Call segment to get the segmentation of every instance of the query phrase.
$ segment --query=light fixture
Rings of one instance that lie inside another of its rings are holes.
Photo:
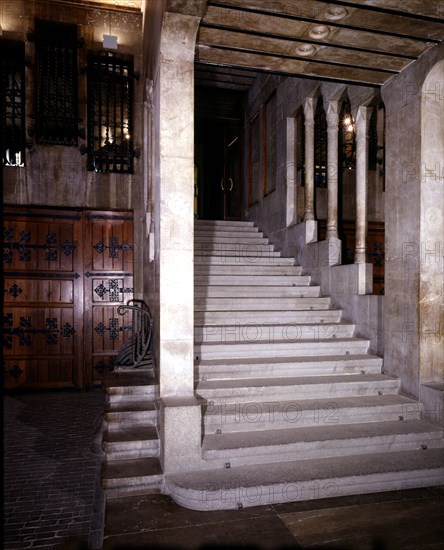
[[[330,31],[329,27],[325,25],[317,25],[312,28],[311,28],[309,32],[309,36],[314,39],[323,39],[327,37],[329,35]]]
[[[353,120],[350,116],[346,116],[343,121],[343,123],[342,123],[347,132],[353,132],[354,130],[354,124]]]
[[[316,48],[314,45],[310,44],[300,44],[296,49],[296,53],[301,56],[308,56],[312,55],[316,52]]]
[[[327,10],[325,14],[325,17],[330,20],[335,21],[343,19],[348,13],[346,8],[345,8],[341,6],[331,5]]]
[[[117,41],[117,36],[115,35],[105,35],[104,33],[103,38],[103,48],[108,49],[116,49],[118,48]]]
[[[103,47],[106,49],[114,49],[114,50],[118,48],[117,42],[117,38],[119,38],[115,35],[112,35],[111,26],[111,15],[110,13],[109,20],[109,34],[104,34],[103,37]]]

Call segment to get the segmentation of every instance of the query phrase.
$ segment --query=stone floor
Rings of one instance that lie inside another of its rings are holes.
[[[84,393],[62,392],[44,392],[9,395],[4,396],[4,521],[3,550],[32,549],[93,550],[115,550],[151,548],[177,549],[223,548],[239,546],[257,549],[304,548],[323,548],[349,550],[444,550],[444,487],[418,489],[250,508],[232,511],[199,512],[181,508],[167,496],[159,494],[108,501],[104,519],[102,495],[98,484],[101,458],[91,452],[91,445],[104,404],[104,393],[98,390]]]
[[[3,397],[4,429],[3,505],[3,550],[28,549],[50,550],[54,549],[73,550],[79,548],[100,549],[103,539],[104,500],[100,485],[100,470],[102,457],[91,452],[91,445],[105,405],[105,397],[102,389],[88,392],[58,391],[46,391],[8,394]]]
[[[154,495],[139,497],[127,497],[118,502],[108,501],[106,511],[104,550],[140,549],[153,547],[190,549],[243,547],[254,549],[321,548],[348,550],[444,550],[444,487],[438,488],[415,489],[358,496],[248,508],[238,511],[224,511],[202,512],[181,508],[165,495]]]

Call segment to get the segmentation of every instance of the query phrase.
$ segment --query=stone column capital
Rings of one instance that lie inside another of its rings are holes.
[[[316,106],[318,99],[319,98],[317,98],[310,97],[305,99],[304,104],[304,112],[305,124],[310,124],[310,123],[314,124],[314,118]]]
[[[329,115],[333,116],[337,116],[339,119],[340,107],[340,102],[338,101],[329,101],[327,107],[327,119]]]
[[[339,115],[340,106],[339,102],[335,101],[331,101],[328,103],[326,117],[327,121],[328,131],[338,131]]]
[[[358,108],[355,123],[358,130],[361,127],[368,127],[368,124],[370,120],[373,109],[373,107],[365,106],[360,105]]]

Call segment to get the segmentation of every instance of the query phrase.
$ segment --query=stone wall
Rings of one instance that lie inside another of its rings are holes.
[[[35,138],[30,150],[26,150],[25,167],[3,167],[3,200],[5,204],[36,205],[59,207],[76,207],[96,209],[134,209],[135,224],[143,217],[144,211],[142,203],[142,159],[134,159],[134,174],[100,173],[88,171],[86,155],[82,156],[79,149],[87,141],[79,138],[77,146],[58,146],[37,144]],[[103,50],[102,35],[111,33],[118,36],[118,52],[134,55],[134,71],[141,72],[142,13],[124,12],[113,9],[68,5],[62,7],[38,0],[31,2],[16,0],[9,5],[15,8],[8,11],[8,17],[2,21],[4,38],[25,42],[25,55],[31,59],[31,66],[25,69],[26,100],[25,113],[25,126],[35,126],[34,80],[35,62],[34,42],[26,40],[28,31],[33,30],[35,18],[78,25],[78,37],[84,39],[84,45],[78,49],[78,91],[79,129],[87,129],[86,77],[79,69],[86,64],[88,50]],[[135,147],[142,147],[142,114],[143,84],[135,80],[134,87],[133,120],[133,142]],[[136,254],[135,276],[135,296],[142,297],[142,254]],[[142,250],[143,244],[141,232],[135,231],[135,250]]]
[[[248,202],[248,155],[245,155],[244,180],[245,213],[247,218],[255,220],[258,225],[273,241],[284,245],[287,239],[284,234],[287,227],[303,221],[305,198],[300,173],[297,169],[295,155],[295,142],[298,129],[295,122],[296,112],[307,96],[317,97],[322,94],[325,112],[328,101],[336,99],[348,92],[354,116],[359,105],[368,101],[375,95],[375,90],[367,87],[346,85],[271,75],[260,75],[249,92],[245,122],[246,128],[275,89],[277,94],[276,111],[277,136],[276,175],[276,190],[250,206]],[[376,171],[370,170],[369,177],[368,217],[369,221],[384,221],[384,194],[381,181]],[[356,204],[355,179],[355,170],[344,170],[343,181],[342,207],[344,220],[354,220]],[[327,189],[317,188],[315,205],[316,219],[327,219]],[[294,214],[291,219],[286,213],[289,201],[294,201]],[[244,142],[249,143],[247,134]]]
[[[26,150],[25,168],[3,167],[4,203],[56,206],[70,206],[106,209],[129,209],[139,202],[141,182],[141,161],[136,159],[134,174],[104,174],[87,171],[86,157],[80,155],[79,148],[86,141],[79,138],[78,147],[39,145],[34,141],[31,150]],[[27,31],[34,29],[34,17],[55,21],[78,24],[78,37],[84,39],[85,45],[79,48],[78,67],[86,66],[87,50],[103,50],[102,35],[111,32],[118,36],[118,52],[133,54],[135,71],[141,71],[141,58],[142,14],[132,13],[125,17],[121,13],[114,10],[68,6],[61,7],[38,1],[31,3],[16,1],[16,10],[3,28],[3,38],[25,41],[25,55],[31,58],[32,66],[26,68],[26,126],[34,126],[34,86],[35,56],[33,42],[27,41]],[[136,146],[141,147],[142,143],[141,111],[142,87],[136,82],[134,89],[134,108],[133,141]],[[86,101],[86,75],[78,75],[79,129],[87,127]]]
[[[386,84],[381,91],[386,105],[387,157],[386,218],[386,250],[385,347],[385,365],[389,372],[402,378],[403,391],[416,397],[420,394],[420,384],[429,382],[444,383],[443,304],[443,221],[444,195],[443,177],[444,79],[443,64],[436,65],[444,57],[444,45],[435,48]],[[431,83],[426,77],[436,64]]]
[[[383,355],[383,311],[384,297],[371,295],[371,264],[330,267],[340,263],[340,241],[333,239],[317,243],[317,223],[313,221],[303,222],[305,199],[300,173],[296,168],[295,145],[297,136],[296,113],[307,97],[323,97],[325,111],[329,101],[340,100],[348,93],[354,117],[359,106],[372,101],[376,94],[374,89],[358,86],[352,86],[284,77],[261,75],[256,81],[249,94],[246,122],[251,120],[275,88],[277,95],[277,172],[276,190],[250,207],[245,205],[246,217],[254,221],[280,249],[285,256],[295,257],[295,262],[303,265],[305,273],[311,274],[313,283],[320,285],[322,294],[332,296],[332,306],[343,310],[344,319],[355,322],[357,335],[370,339],[370,352]],[[368,221],[384,221],[384,193],[381,180],[375,170],[369,173]],[[356,174],[354,170],[344,170],[343,179],[342,220],[355,220],[356,198]],[[327,219],[327,189],[318,188],[316,192],[315,211],[317,219]],[[248,197],[248,159],[246,159],[245,174],[245,197]]]

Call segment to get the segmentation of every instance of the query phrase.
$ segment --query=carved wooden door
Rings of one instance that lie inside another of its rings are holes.
[[[133,297],[133,216],[131,212],[116,212],[90,211],[85,214],[85,251],[84,274],[85,308],[84,318],[85,324],[85,364],[87,384],[97,383],[104,372],[112,368],[114,359],[123,343],[131,336],[131,317],[129,313],[118,315],[117,308]]]
[[[71,387],[82,387],[84,383],[82,370],[83,352],[82,340],[83,326],[83,301],[81,212],[11,208],[4,209],[3,231],[4,235],[3,254],[4,278],[3,338],[5,388],[23,387],[44,388]]]
[[[133,217],[131,212],[115,212],[5,207],[3,229],[4,235],[3,256],[4,278],[3,339],[4,363],[4,380],[6,388],[56,388],[67,387],[82,388],[99,382],[104,370],[112,368],[113,360],[121,346],[131,333],[130,319],[117,313],[117,307],[132,298],[133,262]]]

